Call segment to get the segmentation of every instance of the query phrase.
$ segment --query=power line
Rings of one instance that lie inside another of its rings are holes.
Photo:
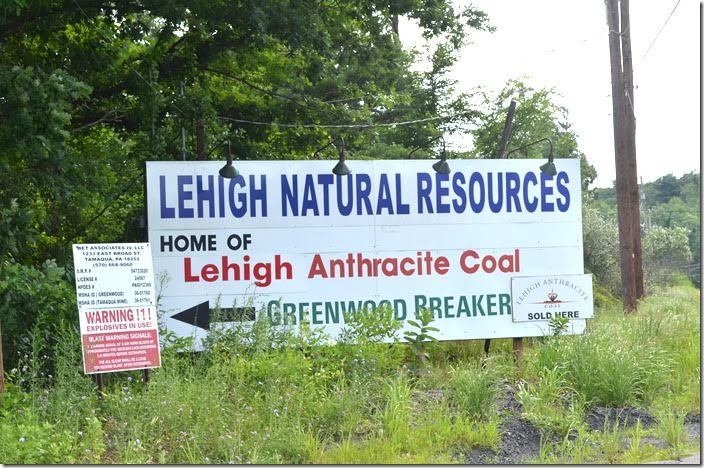
[[[239,119],[222,116],[216,117],[222,120],[253,125],[292,128],[371,128],[392,127],[409,125],[447,119],[450,121],[454,120],[459,114],[431,117],[420,119],[397,122],[370,124],[299,124],[255,121],[243,119]]]
[[[306,100],[304,96],[297,97],[291,96],[277,92],[267,90],[241,77],[235,75],[227,71],[214,69],[209,67],[203,67],[203,70],[214,74],[240,82],[253,89],[269,96],[290,101],[301,107],[316,111],[321,110],[304,102],[300,102],[301,99]],[[324,103],[326,101],[320,101]]]
[[[653,46],[665,27],[674,13],[680,3],[681,0],[678,0],[674,7],[667,18],[662,26],[656,35],[646,51],[641,58],[638,64],[638,66],[641,64]]]
[[[268,122],[238,119],[222,116],[216,117],[222,120],[253,125],[292,128],[348,128],[352,129],[392,127],[409,125],[447,119],[450,121],[454,120],[460,114],[455,114],[448,116],[439,116],[413,120],[399,122],[370,124],[299,124]],[[273,97],[289,100],[302,107],[317,110],[306,103],[301,103],[297,98],[279,93],[266,90],[249,82],[242,78],[223,71],[207,68],[205,71],[216,73],[241,82],[250,87]],[[132,71],[157,94],[160,93],[139,71],[127,64],[128,68]],[[91,19],[76,0],[71,0],[89,22]],[[107,43],[111,43],[111,39],[101,31],[99,32]],[[171,102],[175,109],[182,114],[184,113],[175,102]],[[330,105],[328,102],[322,101],[324,103]]]

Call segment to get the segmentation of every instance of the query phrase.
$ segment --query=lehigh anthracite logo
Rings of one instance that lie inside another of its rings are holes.
[[[549,299],[545,301],[533,302],[533,304],[547,304],[545,305],[559,304],[573,302],[575,301],[572,301],[558,300],[558,293],[557,293],[553,290],[547,294],[547,299]]]

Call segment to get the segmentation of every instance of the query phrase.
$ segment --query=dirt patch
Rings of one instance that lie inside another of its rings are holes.
[[[522,405],[516,397],[516,392],[510,384],[504,384],[500,386],[496,401],[497,412],[502,413],[507,413],[515,415],[521,415],[523,411]]]
[[[536,458],[540,454],[541,436],[541,432],[527,420],[517,416],[507,416],[500,425],[501,437],[501,442],[498,453],[488,448],[476,448],[465,455],[465,464],[512,464],[524,462],[527,460]]]
[[[497,463],[496,457],[497,457],[496,452],[491,449],[483,447],[477,447],[467,454],[465,455],[464,462],[466,464],[472,465],[485,464],[493,464]]]
[[[591,431],[603,431],[606,426],[613,428],[617,423],[619,428],[629,428],[635,426],[636,422],[640,419],[641,426],[645,428],[656,424],[657,420],[647,412],[637,408],[631,407],[616,408],[600,407],[596,407],[584,417]]]
[[[501,386],[497,399],[497,410],[505,416],[500,426],[501,440],[498,452],[486,447],[476,447],[464,455],[464,463],[470,465],[493,464],[518,464],[539,457],[541,441],[541,431],[520,415],[523,409],[510,385]],[[618,423],[619,428],[632,428],[640,419],[641,427],[646,428],[654,426],[658,421],[646,411],[632,407],[615,408],[595,407],[584,417],[591,431],[603,431],[605,426],[612,428]],[[701,421],[700,414],[689,413],[685,418],[685,425],[690,443],[701,437]],[[667,442],[654,436],[647,435],[641,438],[640,447],[650,445],[660,450],[668,447]],[[559,438],[554,434],[542,434],[547,443],[559,443]],[[625,448],[631,441],[625,440]],[[569,435],[572,440],[577,433]]]
[[[440,403],[446,398],[444,390],[440,389],[430,389],[428,390],[414,390],[411,395],[412,403],[419,405],[427,405],[433,403]]]
[[[652,446],[658,449],[667,449],[670,445],[664,440],[654,436],[644,436],[640,439],[640,443],[639,447]],[[632,442],[629,442],[629,448],[630,446]]]
[[[701,437],[701,415],[694,413],[690,413],[685,416],[684,425],[687,433],[689,442],[693,442]]]

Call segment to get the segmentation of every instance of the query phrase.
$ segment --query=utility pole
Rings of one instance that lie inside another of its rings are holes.
[[[206,144],[205,137],[205,128],[202,120],[199,120],[196,126],[196,149],[197,159],[202,161],[206,159],[205,154],[205,148]]]
[[[181,150],[182,160],[185,161],[186,159],[186,144],[185,140],[186,140],[185,128],[181,125]],[[185,96],[184,87],[184,82],[180,82],[180,96],[183,97]]]
[[[507,114],[503,131],[499,146],[497,158],[500,159],[506,159],[506,150],[510,136],[512,128],[513,120],[515,115],[516,105],[516,101],[511,100]]]
[[[631,204],[630,219],[632,233],[634,270],[635,278],[636,300],[642,299],[644,295],[644,287],[640,227],[640,201],[637,174],[635,130],[634,91],[633,78],[633,64],[631,46],[630,23],[630,13],[629,0],[620,0],[620,34],[622,49],[622,56],[625,99],[624,107],[625,113],[628,175],[629,180]]]
[[[633,109],[633,89],[632,64],[629,26],[629,9],[628,0],[606,0],[607,22],[609,33],[609,43],[612,89],[614,139],[616,170],[616,180],[622,292],[626,312],[635,312],[637,301],[643,295],[642,263],[640,247],[640,219],[638,189],[635,156],[635,122]]]

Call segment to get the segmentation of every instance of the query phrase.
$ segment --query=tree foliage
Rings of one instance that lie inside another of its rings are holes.
[[[456,10],[449,1],[396,0],[246,1],[157,1],[15,0],[0,3],[0,229],[0,270],[5,296],[24,287],[20,277],[53,284],[60,270],[62,281],[71,282],[71,243],[146,240],[143,224],[143,164],[145,160],[222,159],[229,141],[236,159],[306,159],[332,140],[342,138],[353,157],[399,157],[475,116],[465,95],[453,96],[452,83],[445,75],[471,31],[490,28],[486,14],[472,7]],[[415,54],[404,50],[398,36],[398,20],[403,16],[415,21],[433,45],[431,68],[426,72],[412,71]],[[21,311],[3,313],[3,326],[11,319],[29,327],[40,307],[28,300]],[[334,146],[321,150],[320,158],[337,158]],[[55,259],[58,270],[46,270],[46,260]],[[394,122],[418,120],[419,124],[392,126]],[[185,132],[185,156],[181,148],[181,131]]]
[[[647,288],[652,289],[662,285],[668,284],[673,273],[683,271],[688,272],[683,266],[688,266],[692,260],[692,254],[689,247],[688,230],[682,227],[668,228],[654,225],[646,234],[643,239],[642,245],[644,269],[644,278]]]
[[[474,146],[470,156],[482,158],[492,158],[496,157],[506,118],[510,101],[515,100],[517,104],[507,151],[517,150],[508,157],[515,158],[547,158],[550,153],[550,145],[546,142],[537,142],[545,137],[551,140],[554,158],[579,158],[582,178],[582,186],[585,191],[596,177],[596,170],[587,160],[585,155],[578,148],[577,137],[569,122],[567,109],[555,103],[556,93],[551,89],[533,89],[520,80],[509,80],[499,94],[492,99],[487,100],[487,105],[478,118],[480,124],[473,130]]]
[[[700,205],[701,181],[699,172],[691,172],[678,178],[671,174],[663,176],[652,182],[642,184],[640,188],[641,194],[641,219],[643,242],[649,234],[648,229],[659,227],[670,229],[682,228],[686,234],[688,248],[691,250],[692,261],[683,261],[681,255],[677,256],[681,261],[662,264],[658,268],[667,266],[672,271],[678,271],[685,274],[698,286],[700,285],[701,229]],[[616,191],[614,187],[595,189],[593,193],[593,206],[597,207],[600,213],[614,220],[616,219]],[[645,257],[645,247],[643,249]]]
[[[453,114],[456,120],[469,119],[474,115],[462,97],[450,98],[451,86],[445,75],[470,30],[488,28],[487,16],[472,7],[456,13],[449,2],[395,1],[245,2],[134,2],[121,0],[107,4],[71,0],[55,2],[19,1],[5,5],[0,22],[0,83],[1,107],[0,143],[4,146],[0,200],[6,207],[11,197],[36,213],[41,238],[32,260],[37,263],[50,256],[67,262],[67,243],[84,240],[123,240],[126,225],[141,212],[141,186],[132,183],[145,160],[181,160],[180,128],[186,128],[187,159],[224,157],[224,140],[230,140],[236,159],[305,159],[330,140],[344,135],[347,149],[363,153],[374,144],[404,147],[406,152],[442,132],[449,119],[438,119],[411,127],[381,127],[371,130],[324,127],[330,124],[357,125],[390,123]],[[399,15],[416,20],[427,38],[439,38],[430,72],[409,71],[415,56],[401,48],[397,29]],[[100,229],[86,225],[102,212]],[[196,128],[203,128],[204,141],[198,149]],[[336,157],[332,146],[322,153],[324,157]],[[105,219],[115,225],[105,229]]]
[[[613,219],[602,215],[598,210],[592,207],[590,203],[584,203],[583,208],[583,243],[585,270],[593,274],[595,281],[612,295],[621,296],[621,286],[619,256],[619,244],[618,227]]]

